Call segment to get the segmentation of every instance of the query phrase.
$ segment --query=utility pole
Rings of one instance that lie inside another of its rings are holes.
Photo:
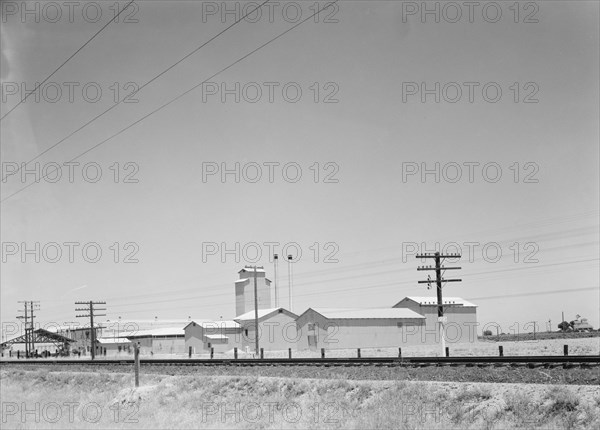
[[[87,308],[77,308],[74,310],[79,311],[88,312],[88,314],[80,315],[75,316],[78,317],[90,318],[91,332],[91,359],[94,360],[95,359],[96,339],[96,331],[94,325],[94,316],[106,316],[106,314],[96,314],[95,311],[105,311],[107,308],[94,308],[95,305],[104,305],[107,303],[105,302],[84,301],[86,302],[75,302],[76,305],[87,305]]]
[[[25,357],[28,358],[35,353],[34,326],[34,310],[39,310],[39,301],[19,301],[18,303],[24,303],[24,309],[18,311],[25,313],[22,315],[16,317],[19,319],[24,319],[25,321],[24,327],[25,337]]]
[[[293,286],[292,265],[292,255],[287,255],[288,260],[288,264],[289,284],[289,311],[292,312],[293,296]]]
[[[25,337],[25,357],[27,358],[29,355],[29,329],[28,324],[29,320],[28,317],[28,308],[27,306],[28,302],[26,301],[20,301],[17,303],[24,303],[24,311],[19,310],[19,312],[24,312],[24,315],[21,315],[17,316],[17,319],[24,319],[25,321],[24,327]]]
[[[278,261],[278,254],[274,254],[274,287],[275,303],[275,307],[279,307],[279,302],[277,285],[278,281],[277,277]]]
[[[32,356],[36,352],[35,347],[35,340],[34,329],[35,331],[34,322],[34,302],[30,300],[30,321],[31,319],[30,328],[30,334],[31,352]],[[36,309],[39,309],[39,306],[37,304],[40,302],[35,302],[37,307]]]
[[[257,266],[253,266],[254,272],[254,299],[255,321],[255,342],[256,354],[258,355],[260,350],[259,349],[259,338],[258,315],[258,307],[257,284]]]
[[[442,289],[444,282],[461,282],[461,279],[443,279],[443,275],[442,271],[449,270],[455,270],[462,269],[459,267],[443,267],[442,262],[444,258],[459,258],[462,256],[458,254],[449,254],[443,255],[436,251],[434,254],[428,253],[417,255],[416,258],[426,259],[432,257],[435,261],[435,267],[427,266],[421,266],[416,269],[419,271],[427,271],[434,270],[436,274],[437,299],[439,330],[441,339],[442,355],[443,357],[445,354],[445,342],[444,323],[445,321],[443,304]],[[431,280],[429,276],[427,281],[417,281],[421,284],[426,282],[431,289]]]

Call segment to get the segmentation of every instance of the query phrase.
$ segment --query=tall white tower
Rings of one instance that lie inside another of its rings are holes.
[[[236,307],[236,317],[250,311],[254,310],[254,271],[253,266],[246,266],[238,272],[239,278],[235,283]],[[267,309],[272,307],[271,292],[271,281],[266,278],[266,272],[262,266],[257,266],[256,272],[257,282],[258,309]]]

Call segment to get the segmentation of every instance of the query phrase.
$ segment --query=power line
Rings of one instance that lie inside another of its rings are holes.
[[[211,76],[175,97],[127,126],[119,131],[95,145],[68,161],[71,162],[76,160],[133,127],[149,117],[175,102],[220,74],[277,40],[293,30],[305,22],[313,18],[322,11],[329,8],[340,0],[334,0],[323,7],[314,13],[278,35],[238,59],[229,65],[223,68]],[[1,200],[3,202],[18,194],[36,183],[32,182]],[[57,171],[49,172],[41,178],[44,179]]]
[[[160,77],[197,52],[201,49],[206,46],[243,20],[251,14],[262,7],[271,0],[266,0],[255,8],[224,29],[171,65],[152,78],[140,87],[137,90],[134,94],[137,94],[143,89]],[[121,104],[124,100],[133,95],[133,94],[128,94],[122,99],[91,119],[59,141],[47,148],[25,163],[18,167],[15,171],[8,174],[3,178],[3,182],[10,176],[17,174],[21,169],[23,167],[42,156],[65,141]]]
[[[24,98],[5,114],[0,118],[0,122],[1,121],[19,106],[26,101],[29,96],[37,91],[41,85],[42,85],[64,66],[68,62],[74,57],[82,50],[94,39],[106,28],[114,21],[118,18],[120,14],[124,12],[135,0],[131,0],[115,17],[111,19],[102,27],[86,42],[69,57],[58,67],[32,90],[31,92],[27,93]]]
[[[300,279],[319,277],[319,281],[307,282],[302,282],[302,285],[308,285],[323,282],[322,276],[332,275],[341,272],[346,274],[350,271],[359,269],[393,265],[398,264],[398,257],[342,266],[331,269],[315,270],[307,272],[301,273],[296,277]],[[138,294],[126,296],[121,295],[109,298],[111,300],[136,300],[143,298],[169,296],[197,291],[197,287],[172,289],[166,292]],[[371,276],[377,276],[392,273],[411,272],[415,269],[409,267],[404,269],[393,269],[354,275],[338,278],[326,279],[327,282]],[[547,252],[598,244],[598,240],[592,242],[588,242],[542,248],[542,251]],[[152,290],[156,288],[169,286],[178,283],[186,283],[195,282],[203,279],[203,276],[194,276],[181,280],[157,284],[147,289]],[[471,273],[469,275],[482,275],[507,271],[521,270],[523,268],[505,267],[497,270]],[[579,260],[546,264],[543,267],[553,266],[586,262],[598,261],[598,259],[588,259],[584,260]],[[223,287],[228,287],[231,283],[217,283],[205,287],[215,290],[219,290]],[[510,243],[516,241],[525,241],[532,236],[507,239],[499,243]],[[487,260],[483,256],[472,259],[469,263],[475,263]],[[229,293],[218,293],[216,294],[204,295],[201,297],[207,297],[224,296]],[[575,230],[564,230],[552,234],[557,235],[561,235],[565,232],[572,232]],[[526,269],[534,269],[541,265],[532,263]],[[374,250],[369,250],[366,254],[372,254]]]
[[[364,285],[354,288],[328,289],[315,292],[310,292],[294,295],[297,297],[319,296],[334,293],[346,293],[350,291],[358,291],[362,290],[386,287],[396,287],[400,285],[413,285],[415,280],[407,280],[405,281],[370,285],[364,286]],[[230,293],[224,293],[208,294],[189,296],[182,298],[167,299],[139,302],[135,305],[143,305],[163,303],[172,302],[176,303],[181,302],[188,301],[192,299],[204,299],[212,297],[230,296]],[[117,304],[112,307],[117,308],[124,307],[131,308],[132,304]],[[222,305],[231,304],[230,300],[221,302],[210,304],[212,305]],[[142,311],[160,311],[162,308],[156,308],[150,309],[146,308]],[[566,262],[562,264],[571,264],[581,262],[579,261],[572,262]],[[351,279],[354,277],[338,278],[337,281],[345,279]],[[304,283],[301,285],[314,284],[319,282],[312,282],[310,283]],[[534,267],[529,268],[533,269]]]
[[[600,291],[600,287],[596,286],[597,287],[586,287],[570,289],[549,290],[545,291],[537,292],[526,293],[510,294],[506,294],[494,296],[490,296],[469,298],[469,300],[486,300],[497,299],[510,298],[530,296],[543,295],[553,294],[568,293],[586,291],[593,290]]]

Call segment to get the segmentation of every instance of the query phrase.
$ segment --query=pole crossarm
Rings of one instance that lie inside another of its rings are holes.
[[[463,280],[461,279],[441,279],[440,282],[460,282]],[[418,281],[419,284],[423,284],[424,283],[429,284],[436,281],[432,280],[425,280],[423,281]]]

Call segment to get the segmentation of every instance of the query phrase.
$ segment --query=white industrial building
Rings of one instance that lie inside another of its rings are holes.
[[[446,343],[477,342],[477,319],[476,315],[477,305],[458,297],[447,297],[443,299],[443,311],[446,321],[444,325]],[[406,297],[396,304],[393,308],[400,308],[409,309],[425,317],[425,326],[421,334],[422,338],[422,343],[436,343],[440,340],[439,335],[438,306],[436,297],[412,297]]]
[[[310,308],[299,315],[281,307],[272,307],[272,292],[271,283],[262,267],[257,267],[256,272],[258,307],[258,329],[260,347],[267,351],[288,350],[302,350],[401,347],[405,345],[433,344],[440,343],[437,301],[435,297],[406,297],[393,306],[384,308],[340,309]],[[238,272],[240,279],[235,281],[236,317],[230,321],[192,321],[185,328],[185,351],[191,347],[193,353],[206,353],[212,349],[216,352],[225,352],[237,347],[240,351],[255,350],[254,267],[247,266]],[[476,305],[458,297],[449,297],[444,299],[446,343],[476,342]]]
[[[322,348],[331,349],[365,348],[372,347],[396,347],[409,344],[416,344],[420,342],[419,334],[425,325],[425,317],[411,310],[398,308],[342,309],[334,309],[310,308],[299,316],[296,322],[299,336],[298,349],[310,349],[314,350]]]
[[[247,266],[238,272],[239,278],[235,283],[236,311],[236,316],[242,315],[251,310],[255,310],[254,281],[254,267]],[[256,274],[258,309],[267,309],[272,307],[271,281],[267,279],[265,270],[261,267],[256,267]]]
[[[205,353],[210,352],[211,348],[216,352],[225,352],[239,346],[241,339],[241,325],[235,321],[218,320],[220,321],[203,321],[199,322],[193,321],[184,327],[185,337],[185,349],[188,353],[191,348],[193,354]]]

